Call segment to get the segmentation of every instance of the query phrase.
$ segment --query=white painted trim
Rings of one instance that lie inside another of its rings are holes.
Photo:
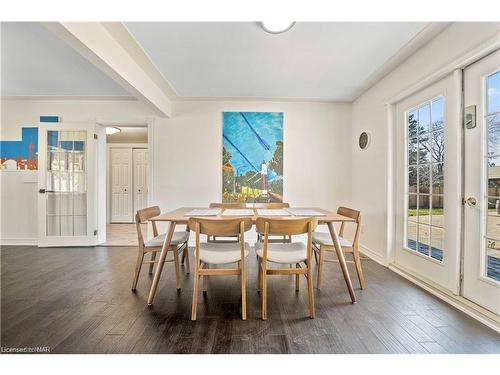
[[[442,288],[427,280],[421,280],[421,277],[417,277],[407,270],[394,264],[390,264],[389,269],[394,272],[435,296],[492,329],[500,333],[500,317],[462,297],[454,294]]]
[[[500,48],[500,32],[494,36],[484,41],[467,53],[455,59],[435,72],[434,73],[401,91],[394,96],[386,100],[386,104],[394,104],[435,83],[443,78],[457,69],[462,69],[494,51]]]
[[[18,95],[20,96],[12,95],[7,95],[5,96],[0,96],[0,100],[29,101],[66,101],[70,100],[89,101],[139,101],[135,97],[129,96],[91,96],[93,95],[85,96],[69,95],[65,96],[55,95]]]
[[[148,143],[107,143],[107,147],[108,151],[112,148],[148,148]]]
[[[386,150],[387,154],[386,165],[386,197],[387,201],[386,204],[386,253],[384,257],[384,261],[385,265],[394,261],[395,257],[396,220],[396,161],[395,163],[396,151],[395,143],[396,141],[396,128],[397,124],[396,113],[396,108],[394,104],[386,105],[387,117],[387,130],[388,138],[387,142],[388,146]]]
[[[38,244],[38,239],[36,238],[1,238],[0,241],[0,245],[3,246],[37,246]]]
[[[387,263],[383,256],[380,253],[376,252],[369,248],[361,244],[359,245],[360,251],[361,253],[368,257],[372,260],[385,267],[387,267]]]

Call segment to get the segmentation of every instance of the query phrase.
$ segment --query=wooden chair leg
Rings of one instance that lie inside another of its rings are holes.
[[[242,301],[242,320],[246,320],[247,318],[247,306],[246,285],[246,266],[244,261],[242,262],[241,263],[241,281]]]
[[[176,278],[176,289],[179,290],[181,289],[180,270],[179,258],[179,254],[177,246],[173,246],[172,249],[174,256],[174,263]]]
[[[208,276],[206,275],[202,275],[202,290],[205,295],[207,292],[207,284]],[[204,269],[208,269],[209,267],[209,265],[207,264],[203,266]]]
[[[144,252],[140,249],[136,263],[136,268],[135,266],[133,281],[131,290],[134,291],[136,290],[136,285],[137,287],[138,280],[143,262],[144,254]]]
[[[262,290],[261,294],[262,302],[262,320],[267,320],[267,271],[264,267],[262,270]]]
[[[157,252],[153,251],[151,254],[151,259],[150,257],[151,262],[154,262],[155,261]],[[153,271],[154,263],[150,263],[149,268],[149,275],[152,275],[153,273]]]
[[[183,265],[184,265],[185,261],[185,257],[186,255],[184,251],[183,250],[183,254],[182,255],[180,264]]]
[[[295,278],[296,278],[295,282],[296,286],[296,291],[299,291],[300,283],[300,275],[298,274],[296,274]],[[298,262],[296,265],[297,270],[298,269],[300,268],[300,264]]]
[[[324,249],[323,249],[320,247],[319,257],[317,269],[317,289],[319,290],[321,287],[322,277],[324,261]]]
[[[186,274],[190,274],[190,267],[189,252],[189,248],[186,242],[186,246],[184,249],[183,253],[183,257],[185,260]]]
[[[195,269],[195,274],[193,288],[192,309],[192,315],[191,320],[195,321],[196,319],[197,310],[198,298],[199,275],[198,264]]]
[[[308,297],[309,309],[309,314],[310,318],[314,318],[315,316],[314,296],[313,289],[313,283],[312,268],[312,264],[308,264],[307,267],[308,267],[307,274]]]
[[[360,284],[360,288],[363,289],[365,289],[365,284],[364,275],[362,270],[361,261],[359,253],[359,251],[354,250],[353,254],[355,267],[357,272],[358,278]]]
[[[313,248],[313,252],[316,264],[318,264],[318,257],[317,250],[316,252]]]
[[[258,264],[258,285],[257,290],[260,291],[262,290],[262,274],[261,261],[259,257]]]

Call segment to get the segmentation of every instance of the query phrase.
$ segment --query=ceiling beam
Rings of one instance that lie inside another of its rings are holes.
[[[143,50],[137,46],[135,41],[122,26],[115,23],[87,22],[49,22],[44,25],[61,38],[136,98],[150,105],[157,115],[164,117],[172,117],[172,97],[176,94],[166,80],[158,73]]]

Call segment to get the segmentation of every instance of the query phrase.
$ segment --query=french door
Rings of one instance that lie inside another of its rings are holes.
[[[500,50],[465,68],[464,73],[464,105],[465,109],[464,158],[464,246],[463,271],[463,296],[500,316]]]
[[[396,204],[396,233],[394,261],[395,265],[426,281],[439,286],[455,294],[459,293],[461,206],[461,115],[460,111],[461,73],[457,71],[438,82],[397,103],[395,110],[396,120],[396,192],[398,198]]]
[[[98,216],[96,204],[97,200],[96,177],[96,157],[97,148],[95,140],[95,125],[80,123],[39,123],[38,182],[39,193],[38,198],[38,246],[88,246],[95,245],[97,241]]]

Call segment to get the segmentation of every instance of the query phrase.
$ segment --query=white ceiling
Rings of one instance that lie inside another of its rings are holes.
[[[7,96],[131,96],[126,91],[58,37],[39,23],[31,22],[17,22],[13,23],[1,22],[1,95]]]
[[[428,24],[426,23],[298,23],[289,31],[283,34],[270,34],[263,31],[256,22],[229,23],[141,22],[125,24],[126,26],[179,96],[186,97],[248,97],[271,98],[301,98],[348,101],[357,96],[369,78]]]

